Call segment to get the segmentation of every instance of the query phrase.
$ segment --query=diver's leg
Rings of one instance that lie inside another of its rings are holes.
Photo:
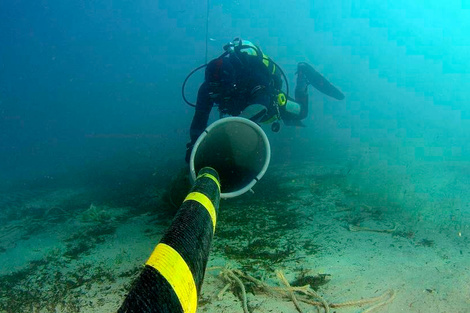
[[[300,104],[300,112],[297,118],[301,120],[305,119],[308,115],[308,85],[309,83],[305,73],[306,68],[304,67],[308,64],[300,62],[297,69],[297,76],[295,92],[295,101]]]
[[[250,120],[256,123],[258,123],[262,121],[266,116],[268,111],[267,107],[261,104],[249,104],[240,114],[239,116]]]
[[[343,93],[337,88],[333,85],[324,77],[310,65],[304,62],[300,62],[298,65],[298,72],[303,74],[306,79],[308,84],[312,85],[314,88],[326,95],[338,100],[343,100],[345,97]]]
[[[266,88],[262,86],[258,86],[253,89],[247,102],[247,106],[243,110],[240,115],[240,116],[251,120],[256,123],[264,122],[273,116],[277,115],[277,111],[272,103],[270,89]]]

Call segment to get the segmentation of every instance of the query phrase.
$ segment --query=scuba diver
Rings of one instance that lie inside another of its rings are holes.
[[[275,132],[279,131],[281,121],[288,126],[304,126],[300,121],[308,117],[308,85],[311,85],[321,92],[338,100],[344,99],[344,94],[329,82],[309,64],[302,62],[298,63],[296,85],[294,99],[289,96],[289,89],[286,77],[281,68],[270,58],[263,53],[260,48],[249,41],[237,38],[223,47],[225,52],[217,58],[212,60],[206,65],[202,65],[191,72],[183,83],[183,99],[190,105],[195,107],[195,113],[190,128],[190,140],[187,145],[185,160],[189,163],[191,152],[196,141],[207,126],[210,113],[214,106],[218,106],[220,117],[229,116],[238,116],[247,118],[259,124],[271,124],[271,129]],[[193,73],[205,66],[205,79],[198,91],[196,105],[192,104],[185,98],[184,89],[186,82]],[[286,83],[286,92],[282,91],[282,78]]]

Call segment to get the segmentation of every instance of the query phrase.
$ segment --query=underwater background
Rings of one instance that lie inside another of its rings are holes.
[[[357,244],[371,238],[357,238],[350,225],[380,228],[383,216],[394,235],[386,240],[407,240],[412,255],[420,259],[415,268],[425,268],[434,256],[446,270],[446,287],[456,286],[458,294],[442,287],[445,278],[408,293],[419,299],[419,292],[439,297],[414,310],[411,299],[400,299],[400,290],[395,301],[382,310],[420,312],[439,301],[426,312],[468,312],[470,307],[469,271],[470,193],[470,1],[401,1],[209,1],[133,1],[15,1],[0,2],[0,276],[0,312],[94,312],[116,310],[139,267],[143,264],[176,212],[168,196],[170,183],[185,166],[184,155],[194,109],[182,102],[181,84],[191,70],[224,52],[222,47],[236,36],[254,42],[284,69],[293,92],[297,62],[308,62],[347,96],[343,101],[332,100],[310,87],[310,113],[303,128],[282,127],[279,134],[266,130],[272,149],[271,165],[265,177],[254,189],[256,194],[221,203],[221,238],[214,237],[214,256],[220,266],[223,262],[244,262],[246,271],[274,273],[274,264],[287,265],[293,253],[320,253],[316,260],[341,257],[334,250],[321,249],[322,227],[304,228],[295,223],[283,231],[279,219],[286,219],[284,208],[296,207],[290,214],[304,221],[323,217],[333,239],[338,230]],[[265,208],[257,219],[272,219],[262,223],[276,228],[238,251],[224,245],[243,245],[257,233],[242,234],[259,224],[235,216],[245,208],[256,206]],[[246,268],[267,245],[266,240],[282,246],[278,257],[263,254],[268,263]],[[308,233],[312,228],[319,239],[295,244],[296,250],[287,250],[285,241],[296,231]],[[185,95],[194,101],[203,76],[202,70],[189,79]],[[243,312],[237,301],[219,311],[207,301],[202,304],[203,312]],[[98,260],[101,268],[84,278],[73,275]],[[238,232],[223,228],[224,222],[238,230],[240,242],[234,243]],[[339,218],[329,215],[335,210],[349,213]],[[36,281],[36,293],[24,291]],[[38,283],[50,276],[51,286]],[[297,312],[293,306],[277,312]],[[94,298],[93,304],[85,305],[83,299]],[[105,301],[95,297],[109,292]],[[137,254],[129,257],[128,246]],[[375,261],[386,268],[391,264]],[[386,247],[399,244],[386,241]]]

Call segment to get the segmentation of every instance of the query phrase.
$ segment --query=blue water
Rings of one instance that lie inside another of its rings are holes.
[[[181,82],[190,70],[205,62],[206,6],[201,2],[145,1],[130,2],[116,1],[86,2],[45,1],[40,3],[15,1],[1,3],[0,53],[1,165],[2,179],[66,172],[69,167],[139,147],[158,146],[166,157],[177,158],[182,155],[193,110],[184,104],[180,95]],[[337,102],[311,90],[313,121],[307,121],[309,128],[297,134],[306,142],[319,137],[330,137],[346,146],[358,139],[362,145],[380,146],[386,156],[388,149],[404,149],[409,139],[419,139],[411,160],[468,161],[469,75],[469,3],[458,1],[382,1],[334,1],[322,2],[300,1],[294,5],[272,2],[267,9],[264,2],[254,1],[223,2],[211,1],[209,11],[208,38],[208,58],[220,55],[224,44],[237,35],[253,41],[282,66],[289,78],[293,90],[295,66],[299,60],[311,63],[347,95],[345,102]],[[194,99],[200,77],[196,76],[187,87],[188,97]],[[294,153],[301,158],[315,149],[293,143],[302,148]],[[437,156],[427,151],[435,148],[439,150]],[[287,136],[288,130],[272,140]]]
[[[297,62],[310,63],[347,96],[343,101],[333,100],[310,87],[310,116],[305,120],[306,128],[282,128],[277,135],[268,131],[273,150],[272,164],[294,165],[319,159],[348,167],[349,179],[366,193],[380,193],[389,199],[417,210],[424,198],[429,203],[458,199],[459,208],[447,207],[449,215],[458,213],[464,224],[469,215],[468,172],[470,165],[470,2],[465,0],[321,1],[211,1],[208,8],[202,1],[64,1],[54,0],[34,1],[17,0],[0,2],[0,186],[26,181],[45,183],[60,177],[74,176],[85,172],[82,179],[92,184],[100,170],[114,173],[98,177],[115,181],[120,175],[148,176],[171,165],[174,172],[184,166],[185,145],[189,138],[189,127],[194,110],[182,101],[181,84],[190,70],[223,53],[223,45],[236,37],[242,37],[258,45],[284,69],[293,92]],[[203,75],[199,72],[189,80],[185,95],[194,102]],[[164,185],[156,176],[152,183]]]

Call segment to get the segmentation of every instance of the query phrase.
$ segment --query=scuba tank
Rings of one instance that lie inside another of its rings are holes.
[[[300,114],[301,109],[301,105],[298,103],[290,99],[282,92],[281,91],[278,95],[277,102],[280,109],[281,110],[297,116]]]

